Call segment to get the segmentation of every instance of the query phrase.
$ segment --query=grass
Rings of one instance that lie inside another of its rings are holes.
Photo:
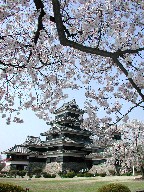
[[[60,180],[54,179],[44,179],[46,180],[36,179],[29,180],[23,179],[17,179],[1,178],[0,181],[2,183],[10,183],[18,185],[23,187],[24,188],[29,188],[30,190],[30,192],[97,192],[97,189],[102,186],[106,184],[113,182],[111,181],[100,181],[95,178],[84,178],[66,179],[58,179]],[[131,192],[136,192],[136,190],[140,190],[144,189],[144,182],[142,181],[134,181],[136,180],[130,181],[119,181],[117,180],[116,182],[122,183],[130,188]]]

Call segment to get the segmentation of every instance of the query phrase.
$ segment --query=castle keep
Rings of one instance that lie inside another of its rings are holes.
[[[79,171],[83,169],[88,170],[92,165],[92,159],[87,157],[92,151],[91,146],[92,140],[90,139],[91,133],[90,131],[80,128],[82,121],[81,115],[83,115],[84,111],[80,109],[74,99],[70,102],[66,103],[61,107],[54,112],[55,116],[55,120],[48,123],[52,126],[48,131],[40,134],[42,136],[46,137],[45,141],[41,141],[40,137],[28,136],[25,142],[20,145],[16,145],[8,150],[2,153],[7,154],[7,158],[10,158],[11,165],[20,170],[24,169],[28,166],[32,167],[34,166],[40,166],[44,169],[42,170],[53,173],[57,173],[61,171],[68,171],[70,170]]]

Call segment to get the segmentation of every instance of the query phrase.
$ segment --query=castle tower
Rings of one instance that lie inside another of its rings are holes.
[[[86,160],[85,156],[89,154],[91,151],[91,149],[87,147],[92,142],[90,138],[91,132],[87,130],[84,130],[80,128],[81,122],[81,115],[83,115],[84,111],[80,109],[79,108],[74,99],[70,102],[66,103],[61,107],[54,112],[56,114],[54,122],[50,122],[51,126],[50,130],[44,133],[41,133],[42,136],[46,136],[46,140],[44,143],[47,148],[46,157],[47,155],[47,166],[53,165],[59,163],[59,167],[61,167],[61,171],[73,170],[78,171],[82,169],[86,169],[90,166],[90,162]]]
[[[92,163],[91,159],[86,158],[92,151],[91,147],[92,140],[90,139],[91,133],[90,131],[81,128],[80,126],[82,122],[82,116],[84,112],[81,108],[80,110],[74,99],[70,102],[66,103],[61,107],[54,112],[55,116],[55,120],[49,123],[52,127],[46,132],[40,134],[46,137],[45,141],[41,141],[40,137],[28,136],[26,140],[23,144],[14,146],[13,148],[2,153],[6,154],[9,158],[11,155],[11,165],[15,165],[15,167],[19,169],[23,169],[27,164],[32,170],[32,167],[41,167],[46,171],[50,173],[57,173],[61,171],[68,171],[72,170],[77,171],[84,169],[86,170],[90,168]]]

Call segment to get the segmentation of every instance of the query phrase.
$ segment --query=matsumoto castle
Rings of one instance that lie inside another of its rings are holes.
[[[13,167],[19,170],[22,170],[28,167],[32,168],[35,167],[41,167],[45,171],[49,173],[57,173],[61,171],[69,171],[73,170],[77,172],[83,169],[88,171],[93,165],[97,165],[101,163],[107,161],[99,154],[105,149],[99,146],[94,146],[91,138],[90,140],[91,132],[85,129],[81,129],[80,126],[82,122],[79,117],[79,116],[84,114],[84,111],[80,109],[78,105],[76,104],[75,100],[70,101],[70,102],[63,104],[63,106],[54,111],[55,116],[55,120],[49,123],[52,127],[47,131],[39,135],[46,137],[44,142],[38,137],[31,136],[27,136],[26,141],[20,145],[16,145],[2,153],[7,155],[8,163]],[[97,155],[92,156],[93,152]]]

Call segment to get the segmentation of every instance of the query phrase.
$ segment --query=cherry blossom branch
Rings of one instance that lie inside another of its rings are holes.
[[[26,68],[26,66],[24,65],[17,65],[19,64],[15,65],[11,64],[12,63],[7,63],[1,60],[0,59],[0,64],[1,64],[6,67],[10,66],[11,67],[18,68],[16,69],[21,68]],[[5,67],[4,69],[2,68],[0,69],[5,70]]]
[[[136,49],[135,50],[129,49],[123,51],[119,50],[115,53],[119,55],[120,56],[121,56],[128,53],[131,54],[137,53],[144,50],[144,47]]]
[[[98,32],[99,34],[97,48],[98,48],[100,44],[102,33],[102,10],[100,10],[101,15],[100,18],[100,26]]]
[[[30,59],[32,55],[32,50],[31,50],[28,57],[27,61],[29,64]]]
[[[54,62],[46,62],[42,61],[41,57],[40,56],[39,54],[39,60],[42,65],[43,66],[37,67],[34,69],[39,70],[45,66],[51,65],[56,63]]]
[[[136,90],[139,94],[143,100],[144,102],[144,95],[141,90],[136,84],[133,80],[132,78],[128,78],[129,82],[130,82],[134,89],[136,89]],[[113,57],[113,60],[114,62],[120,69],[125,75],[126,76],[128,76],[128,72],[124,67],[119,61],[116,57]]]
[[[73,39],[76,35],[77,36],[78,32],[80,34],[82,34],[82,30],[78,31],[77,32],[77,33],[70,33],[68,29],[63,25],[64,29],[65,27],[65,32],[67,35],[67,37],[72,37]],[[67,15],[67,19],[63,21],[65,23],[70,26],[71,26],[71,24],[67,22],[70,20],[74,20],[77,18],[74,18],[70,17],[68,13],[63,9],[62,9],[66,14]]]
[[[65,34],[65,30],[62,19],[62,16],[60,12],[60,4],[58,0],[52,0],[54,16],[57,28],[59,39],[61,45],[66,46],[72,47],[76,49],[84,52],[98,55],[102,56],[109,57],[113,54],[112,53],[107,51],[101,50],[97,49],[99,48],[94,48],[88,47],[72,41],[67,39]]]
[[[137,53],[140,51],[144,50],[144,48],[141,48],[133,50],[125,50],[123,51],[119,50],[115,52],[114,53],[98,49],[99,48],[93,48],[86,46],[80,44],[67,39],[65,34],[65,30],[63,25],[62,16],[60,12],[60,4],[58,0],[52,0],[54,16],[57,28],[59,39],[60,43],[64,46],[67,46],[72,47],[83,52],[94,54],[106,57],[111,57],[116,64],[123,72],[126,76],[128,76],[128,72],[119,61],[118,58],[118,57],[122,56],[127,53]],[[128,79],[131,84],[137,91],[143,100],[144,102],[144,96],[141,91],[141,90],[135,83],[132,79],[133,78],[130,78]]]
[[[8,37],[12,38],[15,42],[16,43],[20,46],[23,47],[28,48],[26,47],[31,47],[33,46],[29,44],[25,44],[23,43],[18,41],[17,39],[15,40],[13,35],[7,35],[5,36],[0,36],[0,39],[5,40],[7,36]],[[21,35],[21,33],[17,33],[14,35],[19,36]],[[28,33],[23,33],[26,34]]]
[[[67,39],[65,33],[64,24],[63,26],[62,16],[60,12],[60,4],[58,0],[52,0],[53,8],[54,15],[55,21],[57,28],[58,33],[60,42],[63,46],[67,46],[72,47],[79,50],[83,52],[94,54],[106,57],[111,57],[111,59],[114,55],[118,57],[123,55],[127,53],[137,53],[143,50],[144,50],[144,47],[133,50],[129,49],[123,51],[119,50],[115,52],[114,53],[98,49],[99,48],[93,48],[81,45],[82,44],[77,43]]]
[[[144,57],[143,57],[138,53],[139,56],[143,59],[144,59]]]
[[[44,27],[42,21],[43,18],[46,14],[44,10],[44,6],[42,1],[40,0],[34,0],[35,5],[38,12],[40,9],[40,13],[38,19],[38,25],[36,33],[35,31],[34,42],[35,46],[36,45],[39,38],[40,32],[43,28],[44,30]],[[32,55],[32,51],[30,51],[29,56],[27,61],[29,64],[30,59]]]
[[[128,113],[126,113],[114,123],[113,124],[109,124],[109,126],[115,125],[119,122],[126,116],[135,108],[139,106],[144,102],[142,101],[141,101],[134,106],[130,108],[127,112]]]

